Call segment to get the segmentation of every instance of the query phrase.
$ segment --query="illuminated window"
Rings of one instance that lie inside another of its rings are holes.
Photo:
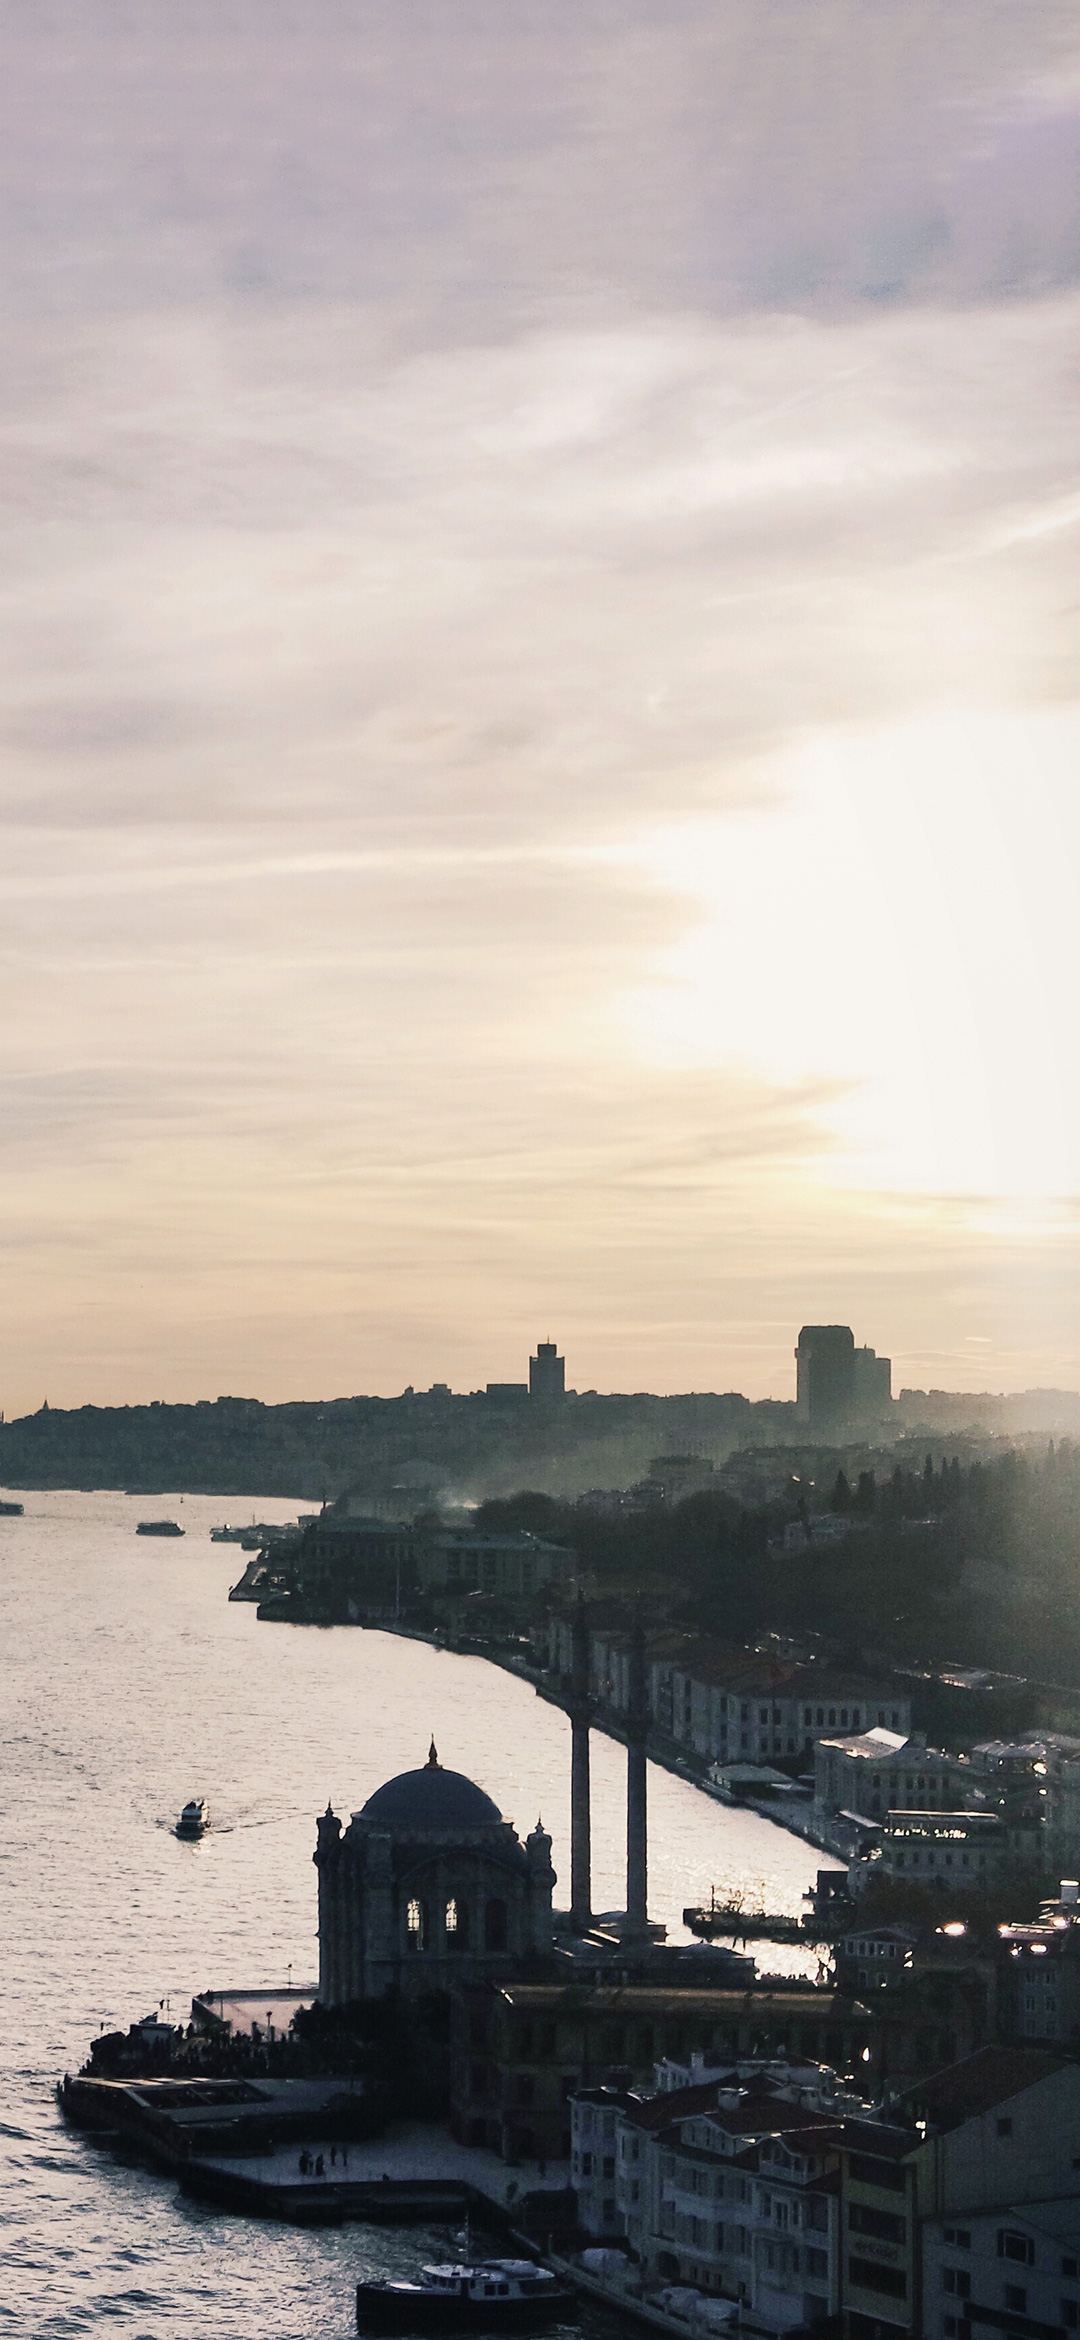
[[[445,1917],[445,1926],[447,1933],[456,1934],[458,1927],[458,1911],[456,1899],[451,1897],[446,1904]]]
[[[419,1899],[410,1899],[407,1905],[407,1945],[410,1952],[417,1952],[426,1948],[426,1936],[427,1932],[425,1906]]]

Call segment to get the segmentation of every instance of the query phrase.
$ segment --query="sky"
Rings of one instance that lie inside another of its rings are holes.
[[[792,1394],[799,1324],[840,1320],[894,1361],[894,1388],[1080,1386],[1078,1006],[1080,22],[1062,0],[457,0],[11,0],[0,33],[0,413],[5,555],[0,573],[0,1232],[4,1410],[249,1393],[269,1400],[521,1378],[536,1338],[558,1339],[573,1387]]]

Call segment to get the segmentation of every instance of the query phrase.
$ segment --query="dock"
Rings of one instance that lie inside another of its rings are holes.
[[[178,2182],[185,2193],[246,2214],[305,2226],[353,2221],[378,2224],[460,2224],[468,2213],[518,2222],[534,2202],[548,2206],[539,2214],[543,2231],[564,2226],[570,2164],[525,2162],[511,2169],[495,2152],[459,2144],[441,2125],[403,2122],[362,2135],[365,2099],[354,2083],[333,2078],[317,2081],[260,2079],[256,2080],[66,2079],[58,2091],[61,2112],[72,2125],[134,2150]]]

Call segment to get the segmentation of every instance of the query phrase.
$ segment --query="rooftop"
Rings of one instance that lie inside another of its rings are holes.
[[[920,1745],[916,1746],[907,1735],[878,1726],[866,1732],[840,1736],[831,1736],[817,1743],[852,1758],[881,1763],[909,1748],[913,1758],[916,1753],[924,1760],[930,1751]]]
[[[1049,2050],[1024,2047],[988,2046],[935,2074],[906,2093],[903,2102],[916,2104],[935,2125],[948,2129],[1002,2105],[1067,2066],[1070,2060]]]
[[[550,2015],[559,2013],[616,2017],[710,2014],[729,2014],[737,2010],[775,2011],[804,2018],[819,2016],[830,2025],[850,2019],[871,2020],[869,2010],[856,1999],[832,1991],[786,1990],[739,1990],[703,1987],[677,1988],[644,1985],[598,1986],[579,1984],[505,1982],[498,1994],[509,2006],[524,2012]]]
[[[440,1767],[433,1743],[427,1765],[398,1776],[377,1789],[364,1805],[359,1817],[384,1830],[448,1831],[502,1826],[502,1815],[492,1799],[466,1776]]]

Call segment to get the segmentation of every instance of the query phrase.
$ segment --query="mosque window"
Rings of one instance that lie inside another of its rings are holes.
[[[407,1905],[407,1941],[409,1950],[414,1953],[425,1949],[427,1945],[426,1907],[423,1901],[418,1899],[410,1899]]]
[[[484,1946],[487,1951],[498,1952],[507,1949],[508,1914],[506,1900],[492,1898],[487,1901],[485,1912]]]
[[[445,1909],[445,1931],[447,1936],[452,1938],[447,1946],[459,1951],[469,1948],[469,1912],[467,1904],[459,1900],[455,1897],[448,1899]]]

